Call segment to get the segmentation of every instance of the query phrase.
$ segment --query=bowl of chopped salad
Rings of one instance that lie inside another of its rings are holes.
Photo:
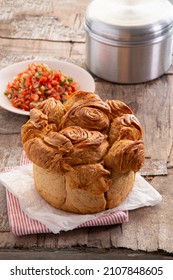
[[[55,60],[45,60],[29,60],[20,62],[9,66],[0,70],[0,106],[5,109],[14,113],[25,115],[29,115],[31,109],[37,106],[38,103],[42,101],[51,97],[64,103],[72,93],[78,90],[81,90],[95,92],[95,84],[93,79],[91,75],[84,69],[74,64],[65,61]]]

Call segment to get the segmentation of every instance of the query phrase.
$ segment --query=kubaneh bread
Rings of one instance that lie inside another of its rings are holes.
[[[52,206],[62,210],[80,214],[101,212],[106,209],[115,207],[124,201],[133,188],[135,178],[135,174],[141,167],[144,161],[144,144],[142,140],[142,130],[139,122],[129,107],[121,101],[115,100],[108,100],[104,102],[99,96],[91,92],[78,91],[72,95],[64,106],[60,101],[50,98],[39,104],[37,108],[32,109],[30,113],[30,119],[22,127],[22,140],[24,149],[28,157],[33,163],[33,174],[36,187],[41,196]]]

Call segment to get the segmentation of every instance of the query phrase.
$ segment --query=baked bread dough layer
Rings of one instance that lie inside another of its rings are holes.
[[[131,109],[124,103],[118,100],[111,100],[103,101],[96,93],[81,91],[73,93],[64,106],[60,101],[50,98],[40,103],[37,108],[32,109],[30,113],[30,119],[22,127],[21,131],[23,147],[28,157],[33,163],[33,171],[35,184],[38,191],[43,198],[52,206],[62,210],[80,214],[101,212],[103,210],[117,206],[126,199],[133,187],[136,173],[144,163],[144,143],[142,139],[142,129],[138,120],[134,115]]]

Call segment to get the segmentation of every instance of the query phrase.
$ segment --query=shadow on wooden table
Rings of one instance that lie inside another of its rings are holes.
[[[13,251],[7,249],[5,250],[0,250],[0,260],[173,260],[173,254],[168,254],[161,251],[152,253],[150,252],[147,253],[142,251],[136,251],[124,249],[105,249],[91,248],[79,247],[77,248],[71,248],[55,250],[37,250],[39,249],[33,250],[25,250],[13,249]]]

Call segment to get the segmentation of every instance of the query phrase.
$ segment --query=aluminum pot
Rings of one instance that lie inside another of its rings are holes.
[[[87,8],[85,16],[86,46],[86,63],[89,70],[97,76],[112,82],[127,84],[144,82],[155,79],[165,73],[169,68],[171,64],[173,36],[173,6],[169,1],[165,0],[93,0]]]

